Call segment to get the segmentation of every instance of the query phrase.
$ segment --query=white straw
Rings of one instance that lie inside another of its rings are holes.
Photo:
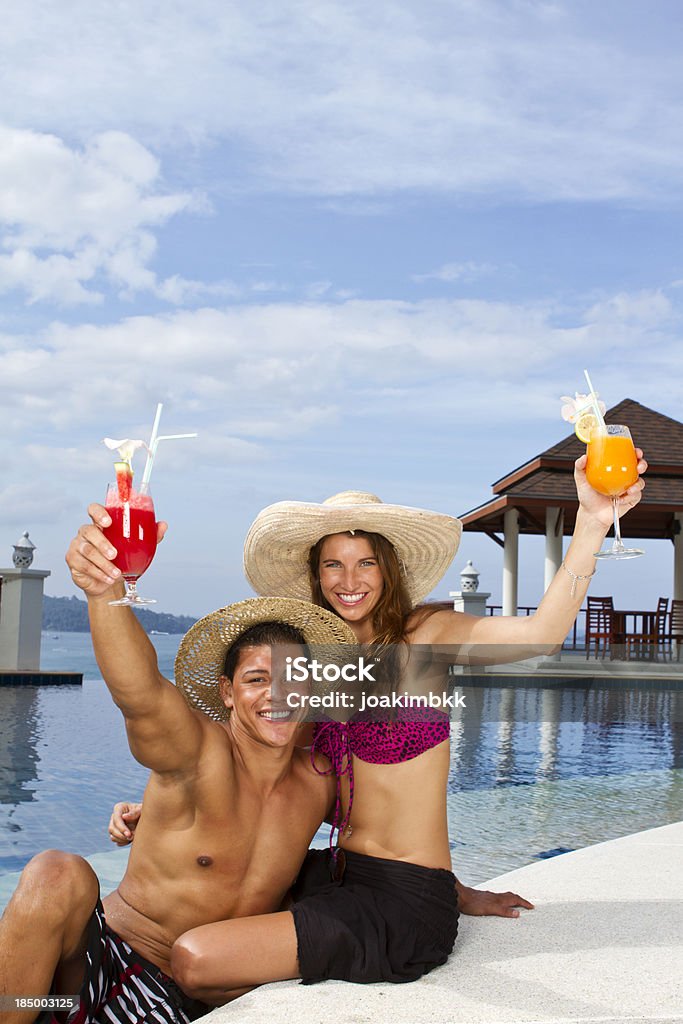
[[[157,437],[152,447],[152,451],[156,454],[156,449],[159,442],[166,440],[174,439],[187,438],[197,437],[199,435],[195,432],[196,433],[188,433],[173,435],[166,435]]]
[[[153,449],[157,437],[159,424],[163,405],[162,403],[158,403],[149,444],[149,448]]]
[[[163,403],[158,403],[149,443],[147,458],[140,487],[140,493],[145,493],[148,488],[157,448],[160,441],[183,438],[196,437],[197,433],[159,436],[158,432],[161,415],[163,407]]]
[[[148,457],[140,487],[140,493],[145,493],[148,487],[152,469],[158,446],[161,441],[176,439],[198,437],[197,432],[174,435],[155,436],[153,443],[150,446]]]
[[[604,430],[606,425],[605,424],[604,418],[600,409],[597,395],[593,387],[588,371],[584,368],[584,374],[589,387],[592,404],[594,412],[602,429]]]
[[[163,403],[158,403],[151,433],[146,462],[140,487],[140,493],[145,493],[150,478],[153,465],[160,419],[163,407]]]

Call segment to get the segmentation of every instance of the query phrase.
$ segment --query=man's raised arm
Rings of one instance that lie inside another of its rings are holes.
[[[130,608],[110,605],[110,601],[123,595],[123,583],[120,572],[110,561],[117,553],[100,529],[109,525],[111,519],[103,506],[94,504],[87,509],[93,523],[82,525],[65,556],[74,582],[87,596],[93,646],[98,665],[115,702],[124,715],[131,750],[136,759],[148,767],[161,772],[191,767],[198,757],[202,733],[202,724],[173,685],[159,671],[155,649]],[[166,530],[166,524],[158,523],[160,541]]]

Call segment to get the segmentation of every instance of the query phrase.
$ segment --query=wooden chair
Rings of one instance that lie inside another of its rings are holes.
[[[668,598],[659,597],[656,612],[642,612],[643,623],[641,633],[633,636],[626,636],[622,639],[627,648],[627,658],[630,659],[633,651],[637,660],[656,660],[663,648],[666,654],[666,647],[672,648],[668,625],[669,621]]]
[[[668,643],[673,658],[673,647],[675,644],[677,661],[680,661],[681,654],[683,647],[683,600],[672,599],[669,615],[668,632],[664,635]]]
[[[586,654],[587,660],[591,655],[591,644],[595,641],[595,657],[597,658],[602,645],[602,658],[614,642],[612,615],[613,611],[613,597],[592,597],[588,596],[587,601],[586,628]]]
[[[655,614],[653,635],[651,639],[653,652],[658,656],[663,646],[666,648],[667,642],[670,650],[671,646],[671,641],[668,636],[669,632],[669,599],[665,597],[659,597],[658,602],[657,609]]]

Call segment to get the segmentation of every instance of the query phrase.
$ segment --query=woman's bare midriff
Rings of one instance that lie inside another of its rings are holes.
[[[398,764],[385,765],[368,763],[353,757],[354,797],[349,829],[339,839],[339,845],[345,849],[370,856],[413,863],[432,868],[452,869],[447,825],[446,789],[449,766],[449,742],[445,741],[415,758]],[[348,806],[349,785],[347,777],[342,777],[343,814]]]

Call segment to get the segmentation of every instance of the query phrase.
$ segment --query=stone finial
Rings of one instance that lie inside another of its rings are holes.
[[[465,568],[460,572],[461,588],[461,593],[473,593],[478,590],[479,582],[479,572],[474,568],[471,560],[468,560]]]
[[[36,547],[29,538],[28,531],[25,531],[15,545],[13,545],[14,550],[13,557],[13,563],[16,568],[21,569],[30,567],[33,561],[33,553]]]

